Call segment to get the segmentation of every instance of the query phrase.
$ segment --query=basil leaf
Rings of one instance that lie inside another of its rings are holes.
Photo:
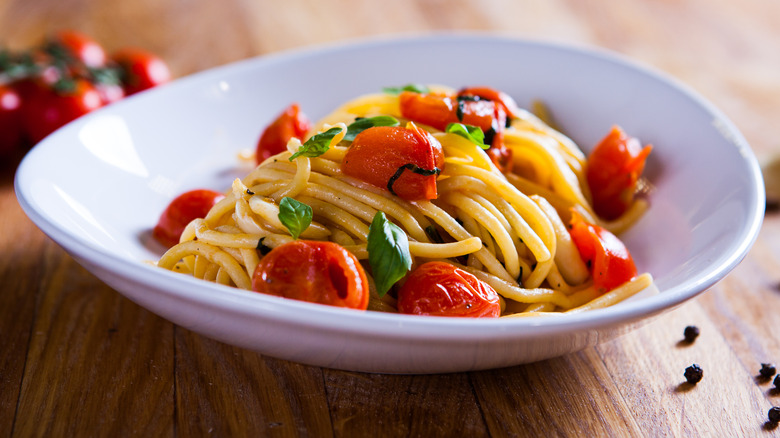
[[[369,262],[374,278],[379,296],[384,296],[397,281],[404,277],[411,268],[412,263],[407,236],[402,229],[388,220],[383,212],[379,211],[374,217],[369,229],[367,245]]]
[[[312,157],[317,157],[325,153],[330,147],[330,143],[336,135],[342,131],[342,128],[338,127],[333,127],[324,132],[316,134],[310,138],[298,148],[298,150],[288,160],[292,161],[299,156]]]
[[[427,86],[419,84],[415,84],[411,83],[401,87],[384,87],[383,92],[393,95],[397,95],[404,91],[408,91],[417,93],[426,94],[430,92],[430,90]]]
[[[292,198],[285,197],[280,201],[278,218],[288,230],[294,239],[298,239],[299,235],[309,227],[313,218],[313,211],[311,207]]]
[[[355,121],[348,126],[347,133],[343,139],[347,141],[354,141],[355,136],[363,131],[372,127],[383,126],[399,126],[400,122],[392,116],[375,116],[377,117],[355,119]]]
[[[449,123],[445,130],[448,133],[452,133],[463,137],[467,139],[478,146],[483,149],[488,149],[490,145],[485,144],[485,136],[483,132],[479,127],[457,123]]]

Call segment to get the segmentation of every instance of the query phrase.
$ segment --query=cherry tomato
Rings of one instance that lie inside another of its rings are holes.
[[[75,58],[88,67],[94,68],[104,66],[107,58],[104,50],[101,45],[91,38],[84,34],[71,30],[64,30],[57,33],[53,38],[52,42],[61,46],[65,49]]]
[[[346,154],[341,168],[345,174],[362,180],[379,187],[386,188],[401,198],[409,200],[428,200],[437,198],[436,169],[443,170],[444,160],[441,144],[430,134],[412,124],[410,128],[398,127],[372,127],[358,134]]]
[[[594,210],[600,216],[608,220],[615,219],[623,214],[632,203],[636,190],[637,182],[644,168],[646,159],[653,146],[648,145],[643,148],[637,139],[629,136],[619,126],[614,126],[609,133],[596,147],[589,155],[586,174],[587,181],[592,195]]]
[[[517,117],[519,113],[519,108],[513,98],[505,93],[488,87],[467,87],[462,89],[458,92],[458,96],[475,96],[495,102],[500,105],[506,115],[510,117]]]
[[[506,126],[507,117],[518,112],[516,103],[507,94],[485,87],[472,87],[461,90],[457,95],[433,94],[427,94],[411,92],[402,92],[399,96],[399,103],[402,116],[414,121],[425,124],[442,131],[451,123],[459,123],[479,127],[485,135],[486,142],[492,145],[487,154],[502,173],[511,170],[512,160],[511,150],[505,147],[502,134]]]
[[[605,292],[613,289],[630,280],[637,275],[637,270],[630,253],[620,239],[610,232],[596,225],[588,223],[576,211],[572,211],[572,218],[570,224],[570,234],[583,260],[591,273],[595,287]]]
[[[423,264],[412,271],[398,293],[398,309],[401,313],[421,315],[465,317],[500,317],[500,303],[498,294],[491,286],[469,273],[446,262],[431,261]]]
[[[293,103],[288,107],[269,125],[264,130],[259,139],[256,149],[256,161],[258,165],[268,158],[272,156],[285,151],[288,141],[292,138],[302,139],[311,128],[311,123],[304,113],[301,112],[297,103]]]
[[[357,258],[339,245],[331,242],[296,240],[275,248],[263,257],[256,269],[252,279],[252,289],[258,292],[309,302],[363,310],[367,308],[369,297],[369,289],[367,277]]]
[[[402,116],[416,122],[424,124],[443,131],[449,123],[459,122],[456,114],[457,108],[457,103],[452,96],[440,94],[426,94],[414,92],[404,91],[399,96],[400,109]]]
[[[153,237],[167,247],[171,247],[178,243],[182,232],[193,219],[205,217],[212,207],[217,203],[224,198],[224,195],[216,191],[205,189],[196,189],[182,194],[175,198],[162,213],[157,224],[153,230]]]
[[[21,123],[22,103],[21,96],[13,87],[0,84],[0,156],[10,153],[21,143],[22,137]]]
[[[119,65],[122,71],[122,81],[124,90],[127,95],[131,95],[144,90],[169,82],[171,79],[171,73],[167,64],[160,58],[153,54],[142,49],[127,47],[120,50],[113,54],[111,59]]]
[[[101,101],[104,106],[122,99],[125,97],[125,92],[121,85],[109,83],[96,83],[95,87],[101,97]]]
[[[102,106],[102,101],[99,93],[91,83],[83,79],[73,79],[71,89],[67,91],[57,91],[43,84],[38,84],[30,93],[28,101],[24,103],[23,118],[22,122],[24,130],[33,143],[37,143],[57,129],[69,122]]]

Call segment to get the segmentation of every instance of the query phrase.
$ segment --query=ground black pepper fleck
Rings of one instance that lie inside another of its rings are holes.
[[[696,384],[702,380],[703,374],[703,369],[697,364],[693,364],[685,369],[684,375],[688,383],[692,384]]]
[[[700,333],[700,331],[698,327],[691,325],[684,328],[684,337],[685,341],[689,343],[693,343]]]
[[[768,412],[768,418],[769,422],[773,424],[777,424],[780,423],[780,407],[774,407],[771,408]]]
[[[761,363],[761,368],[759,372],[762,377],[768,379],[775,375],[776,373],[776,368],[774,365],[767,363]]]

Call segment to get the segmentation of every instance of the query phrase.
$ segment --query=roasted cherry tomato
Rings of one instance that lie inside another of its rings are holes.
[[[629,136],[619,127],[614,126],[610,132],[595,148],[589,155],[588,160],[586,178],[591,192],[594,210],[599,216],[609,220],[615,219],[623,214],[632,203],[636,192],[637,182],[644,168],[646,159],[653,146],[648,145],[643,148],[637,139]]]
[[[128,47],[119,50],[111,56],[112,60],[120,66],[123,86],[125,92],[128,96],[171,81],[171,73],[168,66],[162,59],[151,53],[141,49]]]
[[[406,91],[399,94],[399,103],[402,116],[419,123],[425,124],[442,131],[451,123],[461,123],[481,128],[485,136],[485,141],[492,146],[488,151],[488,155],[501,172],[511,171],[512,159],[511,152],[503,143],[503,133],[507,123],[507,117],[515,114],[519,111],[515,102],[507,94],[485,87],[472,87],[463,89],[456,95],[450,95],[434,93],[426,94]]]
[[[367,308],[369,297],[369,289],[367,277],[357,258],[339,245],[331,242],[296,240],[275,248],[262,258],[254,273],[252,280],[252,289],[258,292],[309,302],[363,310]]]
[[[302,140],[305,135],[311,128],[311,123],[304,113],[301,112],[298,103],[293,103],[288,107],[269,125],[264,130],[259,139],[256,150],[256,161],[258,165],[268,158],[272,156],[285,151],[288,141],[292,138],[297,138]]]
[[[23,123],[24,130],[32,142],[36,143],[57,129],[69,122],[102,106],[102,101],[100,95],[96,89],[89,81],[82,79],[75,79],[70,82],[70,88],[58,91],[40,82],[31,92],[23,107]]]
[[[469,273],[446,262],[433,261],[422,264],[411,272],[398,293],[398,311],[407,314],[438,316],[471,317],[500,317],[500,302],[498,294],[491,286]]]
[[[610,232],[596,225],[588,223],[576,211],[572,211],[572,218],[570,224],[570,234],[583,260],[591,273],[595,287],[606,292],[627,282],[637,275],[637,270],[630,253],[620,239]]]
[[[0,84],[0,156],[10,153],[21,143],[22,137],[21,123],[22,117],[22,103],[21,96],[13,87]]]
[[[436,178],[439,172],[443,170],[444,160],[441,143],[423,129],[411,124],[409,128],[401,127],[372,127],[358,134],[346,154],[341,168],[345,174],[362,180],[379,187],[386,188],[399,197],[409,200],[428,200],[437,198]]]
[[[458,96],[475,96],[492,101],[500,105],[506,115],[510,117],[517,117],[519,114],[519,107],[511,96],[503,92],[487,87],[483,87],[467,87],[460,90],[459,89]]]
[[[104,66],[107,58],[104,50],[101,45],[91,38],[81,33],[70,30],[65,30],[57,33],[52,40],[51,43],[58,45],[66,50],[76,59],[80,61],[88,67],[95,68]]]
[[[197,218],[204,218],[213,206],[225,197],[223,194],[212,190],[204,189],[196,189],[182,194],[175,198],[162,213],[156,226],[153,231],[153,237],[167,247],[171,247],[178,243],[181,235],[188,224],[193,220]]]

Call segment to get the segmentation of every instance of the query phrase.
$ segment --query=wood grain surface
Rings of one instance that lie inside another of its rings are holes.
[[[762,362],[780,362],[780,216],[768,212],[757,243],[740,266],[706,293],[627,335],[581,352],[537,363],[496,370],[443,375],[409,376],[352,373],[290,363],[219,343],[176,326],[135,305],[92,276],[34,226],[21,210],[13,192],[13,175],[21,153],[0,163],[0,433],[0,437],[121,436],[521,436],[780,436],[780,429],[766,422],[769,408],[780,404],[780,391],[757,375]],[[742,131],[761,161],[780,153],[780,4],[771,0],[653,0],[417,1],[375,2],[355,0],[326,1],[200,0],[0,0],[0,46],[16,49],[32,46],[55,29],[73,28],[94,36],[110,51],[125,45],[141,46],[164,57],[178,77],[241,59],[298,47],[366,37],[458,30],[481,31],[604,48],[621,53],[681,80],[720,108]],[[705,370],[704,379],[696,386],[685,383],[682,371],[695,361]],[[699,326],[702,335],[692,345],[681,342],[685,325]]]

